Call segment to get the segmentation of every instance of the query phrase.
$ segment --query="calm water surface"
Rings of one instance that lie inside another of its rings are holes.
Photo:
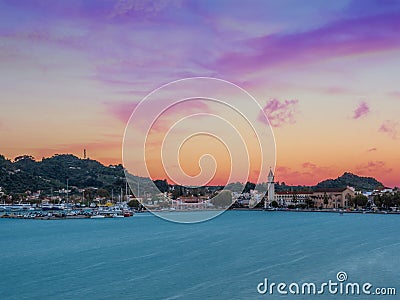
[[[198,224],[178,224],[165,221],[146,213],[123,219],[105,219],[63,220],[57,221],[0,219],[0,299],[275,299],[354,299],[353,296],[325,295],[309,296],[258,295],[256,287],[265,277],[274,282],[323,282],[336,279],[338,271],[345,271],[352,282],[370,282],[379,287],[395,287],[400,294],[400,237],[399,233],[400,215],[375,215],[319,213],[304,213],[245,211],[229,211],[210,221]],[[400,295],[383,297],[361,295],[355,299],[399,299]]]

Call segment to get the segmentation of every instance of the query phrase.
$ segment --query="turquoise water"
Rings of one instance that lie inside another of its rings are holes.
[[[395,287],[400,293],[400,237],[399,233],[400,215],[381,215],[273,212],[253,211],[229,211],[212,220],[198,224],[179,224],[168,222],[148,214],[136,214],[133,218],[107,219],[61,220],[57,221],[0,219],[0,299],[266,299],[270,298],[283,299],[353,299],[353,296],[325,295],[312,296],[296,295],[261,295],[257,293],[257,285],[266,277],[273,282],[319,282],[336,279],[338,271],[346,271],[349,281],[372,282],[374,286]],[[356,299],[370,299],[378,297],[362,295]],[[386,299],[400,299],[397,295],[377,298]]]

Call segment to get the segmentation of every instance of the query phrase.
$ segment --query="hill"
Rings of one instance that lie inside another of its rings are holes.
[[[36,191],[41,190],[45,193],[49,193],[52,188],[55,191],[66,187],[67,178],[70,187],[83,188],[91,187],[111,191],[118,191],[125,188],[125,177],[123,165],[115,165],[105,166],[96,160],[88,159],[82,159],[70,154],[57,154],[49,158],[44,158],[40,161],[36,161],[32,156],[25,155],[17,157],[12,161],[0,154],[0,186],[8,193],[23,193],[27,191]],[[289,186],[284,184],[276,185],[276,191],[299,190],[304,191],[316,188],[342,188],[347,186],[351,186],[361,190],[371,190],[384,185],[375,179],[370,177],[362,177],[349,173],[345,173],[336,179],[330,179],[320,182],[315,187],[303,186]],[[140,185],[147,193],[153,189],[149,179],[140,177]],[[163,191],[168,190],[168,185],[166,181],[156,180],[154,183]],[[133,175],[132,180],[136,181],[137,177]]]
[[[343,188],[347,186],[351,186],[359,190],[373,190],[380,187],[384,187],[382,183],[371,177],[363,177],[350,173],[346,172],[341,176],[335,179],[329,179],[318,183],[314,188]]]
[[[67,179],[70,185],[79,188],[91,187],[108,189],[106,190],[125,188],[125,177],[122,165],[110,166],[103,166],[100,162],[89,159],[81,159],[73,155],[67,154],[55,155],[49,158],[45,158],[41,161],[37,161],[31,156],[26,155],[15,158],[14,163],[0,154],[0,186],[10,193],[21,193],[28,190],[33,191],[41,190],[47,192],[51,189],[55,190],[65,188]]]

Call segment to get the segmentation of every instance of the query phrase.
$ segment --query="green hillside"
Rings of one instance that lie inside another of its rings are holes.
[[[384,187],[382,183],[371,177],[363,177],[350,173],[346,172],[341,176],[336,179],[329,179],[318,183],[315,187],[318,188],[343,188],[347,186],[351,186],[359,190],[373,190],[380,187]]]
[[[13,162],[0,155],[0,186],[10,193],[21,193],[28,190],[33,191],[41,190],[48,192],[51,188],[55,189],[66,188],[67,178],[70,186],[74,186],[78,188],[94,187],[95,188],[103,188],[109,190],[123,188],[125,187],[125,177],[122,165],[112,166],[105,166],[97,161],[89,159],[81,159],[73,155],[68,154],[56,155],[49,158],[45,158],[41,161],[35,161],[33,157],[29,156],[25,156],[17,157]]]

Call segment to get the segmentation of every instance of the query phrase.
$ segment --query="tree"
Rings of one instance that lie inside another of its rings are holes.
[[[250,190],[254,190],[256,186],[257,185],[251,182],[247,182],[244,188],[243,193],[250,193]]]
[[[167,192],[169,191],[169,187],[168,183],[166,179],[162,180],[155,180],[154,183],[158,189],[161,193]]]
[[[107,190],[103,189],[98,189],[97,191],[97,195],[102,198],[106,198],[110,196],[109,192]]]
[[[136,199],[132,199],[134,200],[129,201],[127,205],[132,208],[138,209],[141,205],[141,203]]]
[[[230,206],[232,203],[232,195],[231,191],[227,190],[224,190],[211,199],[211,203],[216,207],[222,208],[226,208]]]
[[[368,202],[368,198],[365,196],[361,194],[359,194],[354,197],[354,201],[357,206],[361,206],[362,207],[366,206],[367,202]]]
[[[17,162],[21,160],[26,160],[35,161],[35,158],[33,156],[29,155],[20,155],[22,156],[18,156],[14,158],[14,162]]]
[[[383,202],[382,203],[381,195],[377,194],[379,195],[375,195],[373,199],[374,203],[377,207],[381,207]]]
[[[396,191],[392,196],[393,201],[393,205],[397,207],[400,205],[400,194],[398,190],[396,190]]]
[[[180,189],[179,190],[176,186],[172,192],[172,197],[174,200],[181,196]]]
[[[90,189],[86,189],[84,193],[84,198],[85,198],[88,205],[94,200],[96,191],[94,189],[88,188]]]
[[[347,200],[347,205],[344,206],[350,206],[353,201],[353,199],[352,195],[348,193],[348,194],[345,195],[345,199]]]
[[[2,194],[0,198],[1,200],[1,202],[6,202],[8,200],[8,196],[4,193],[5,194]]]
[[[305,201],[305,203],[307,206],[307,208],[313,207],[314,205],[314,201],[309,197],[307,197]]]
[[[274,208],[277,208],[279,206],[277,202],[277,200],[276,202],[275,200],[271,202],[271,206]]]
[[[325,206],[326,209],[327,207],[327,206],[329,203],[329,199],[325,191],[323,197],[323,202]]]
[[[292,204],[293,202],[295,207],[298,201],[297,198],[297,193],[295,192],[293,192],[292,199]]]
[[[382,203],[384,208],[388,209],[392,206],[393,202],[392,195],[388,193],[386,193],[382,195],[381,200],[382,198]]]

